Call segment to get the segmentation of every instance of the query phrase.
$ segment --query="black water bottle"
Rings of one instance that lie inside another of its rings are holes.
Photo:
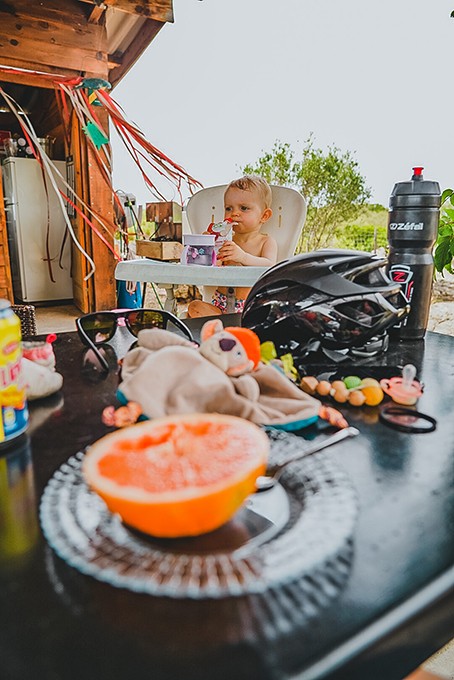
[[[388,239],[390,248],[388,270],[391,278],[402,285],[402,291],[411,308],[409,315],[397,326],[391,329],[390,333],[402,340],[418,340],[424,338],[427,326],[431,300],[434,268],[433,249],[438,231],[441,197],[439,182],[424,180],[421,167],[415,167],[410,181],[399,182],[394,185],[389,204]]]

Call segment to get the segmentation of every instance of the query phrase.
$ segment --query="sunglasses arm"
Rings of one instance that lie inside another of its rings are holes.
[[[194,339],[193,335],[191,331],[186,324],[185,324],[179,319],[176,316],[172,318],[172,322],[179,328],[183,331],[184,334],[188,337],[191,342],[195,342]]]
[[[76,323],[77,329],[82,340],[84,344],[93,350],[99,361],[104,371],[110,372],[110,368],[108,363],[104,356],[102,355],[97,346],[93,343],[89,337],[85,332],[80,322],[80,319],[76,319]]]

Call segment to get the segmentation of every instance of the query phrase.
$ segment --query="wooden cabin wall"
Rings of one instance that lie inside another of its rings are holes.
[[[56,160],[66,160],[66,155],[63,124],[56,98],[56,95],[48,101],[47,106],[40,109],[35,118],[41,137],[49,136],[56,139],[53,149],[53,158]]]
[[[37,72],[43,71],[73,77],[81,75],[108,79],[108,53],[104,23],[87,23],[90,8],[76,0],[48,0],[38,3],[27,0],[12,0],[7,12],[0,2],[0,64],[14,68],[27,69],[22,73],[4,72],[0,74],[6,93],[11,85],[34,89],[32,122],[39,137],[51,136],[56,139],[53,151],[53,159],[64,160],[72,150],[65,148],[65,134],[51,79],[40,78]],[[84,312],[116,306],[116,293],[114,271],[116,262],[112,254],[104,244],[99,245],[90,228],[80,217],[74,220],[81,243],[96,263],[96,271],[89,281],[84,281],[82,273],[87,273],[87,268],[82,264],[80,250],[72,243],[73,263],[73,291],[75,304]],[[86,178],[80,184],[82,198],[89,206],[93,201],[93,207],[102,215],[111,217],[113,212],[113,198],[105,182],[99,182],[97,165],[87,166],[90,161],[85,137],[83,133],[77,142],[76,162],[85,164],[76,170],[79,178]],[[4,118],[1,128],[20,132],[13,117],[8,127]],[[0,273],[0,281],[7,283],[6,275]],[[7,268],[11,278],[9,262]],[[8,294],[12,298],[12,289]]]
[[[71,128],[72,130],[70,147],[65,142],[65,131],[58,104],[53,88],[37,88],[21,84],[23,97],[27,100],[32,92],[33,108],[30,117],[35,130],[40,137],[52,136],[56,139],[53,151],[53,160],[66,160],[69,156],[73,159],[75,171],[75,190],[82,200],[94,210],[112,226],[108,231],[104,230],[82,206],[78,205],[90,220],[109,242],[113,247],[113,200],[112,189],[102,176],[94,154],[81,130],[77,117],[73,115]],[[72,261],[73,297],[75,305],[84,313],[100,309],[107,309],[116,307],[116,284],[114,274],[116,261],[112,253],[80,216],[76,215],[71,221],[78,240],[94,261],[96,269],[95,274],[86,281],[85,277],[90,271],[86,259],[72,241]],[[10,270],[5,225],[3,240],[0,234],[0,283],[4,283],[5,296],[13,302]],[[12,114],[2,116],[2,129],[7,129],[20,134],[20,126]],[[109,135],[109,124],[107,113],[100,108],[97,114],[101,120],[105,130]],[[5,83],[4,88],[7,93],[11,92],[13,84]]]
[[[33,102],[33,109],[30,113],[30,118],[37,134],[41,137],[50,136],[56,139],[52,156],[56,160],[65,160],[69,157],[73,158],[75,173],[75,190],[82,200],[113,227],[106,231],[81,205],[77,205],[109,242],[113,246],[114,223],[112,189],[102,176],[93,151],[89,146],[87,139],[81,130],[77,117],[73,114],[71,127],[71,142],[68,147],[65,142],[65,129],[53,87],[39,88],[21,85],[22,89],[18,91],[25,99],[18,104],[25,105],[26,101]],[[74,231],[79,242],[95,263],[96,271],[89,280],[84,280],[90,269],[86,259],[72,241],[72,262],[73,296],[75,305],[84,313],[100,309],[107,309],[116,307],[116,282],[114,276],[116,261],[112,253],[93,231],[89,224],[78,214],[71,220]],[[5,296],[8,290],[8,299],[13,300],[9,259],[7,255],[7,234],[5,225],[3,243],[0,247],[0,281],[5,282]],[[20,126],[12,114],[2,116],[2,129],[7,129],[20,134]],[[109,135],[109,121],[106,113],[101,107],[97,113],[105,130]],[[12,91],[12,84],[6,82],[3,87],[8,94]]]
[[[34,90],[31,104],[36,117],[31,119],[39,137],[55,136],[54,159],[62,160],[72,156],[76,191],[90,207],[110,225],[106,228],[96,225],[108,241],[113,246],[113,191],[98,166],[95,153],[77,124],[78,132],[73,131],[72,140],[68,144],[54,93],[54,79],[82,77],[104,79],[114,85],[125,75],[165,23],[173,21],[172,0],[108,0],[104,3],[97,0],[43,0],[37,3],[30,0],[0,0],[0,83],[8,93],[8,85]],[[90,269],[79,250],[73,243],[73,290],[75,304],[84,312],[116,307],[116,289],[114,275],[116,260],[113,254],[81,217],[77,216],[71,220],[78,238],[95,262],[96,272],[88,280],[84,279]],[[11,296],[11,276],[8,265],[9,281],[6,272],[0,271],[0,290]],[[2,244],[7,247],[6,238],[2,240],[2,230],[6,232],[0,213],[0,270],[6,261]],[[10,122],[0,121],[0,128],[20,133],[17,120],[12,117]],[[125,36],[122,31],[123,13],[129,27]],[[105,129],[108,134],[108,118],[101,112]]]

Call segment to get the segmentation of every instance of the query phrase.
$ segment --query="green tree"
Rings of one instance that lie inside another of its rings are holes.
[[[312,134],[304,143],[301,160],[295,159],[295,154],[288,143],[277,140],[270,152],[266,152],[253,164],[248,164],[242,169],[244,173],[261,175],[270,183],[293,187],[298,190],[305,196],[307,203],[307,215],[306,222],[296,248],[297,253],[325,247],[332,241],[336,229],[343,223],[353,220],[370,197],[370,190],[366,185],[366,179],[360,174],[358,164],[349,151],[343,152],[331,145],[326,152],[314,146]]]
[[[454,192],[451,188],[443,191],[441,199],[441,210],[437,238],[435,245],[434,258],[435,270],[444,276],[446,270],[449,274],[453,274],[454,245]]]

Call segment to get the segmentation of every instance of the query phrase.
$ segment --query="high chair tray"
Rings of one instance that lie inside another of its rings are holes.
[[[115,276],[117,280],[129,281],[152,282],[167,284],[182,284],[206,286],[251,287],[267,269],[266,267],[254,267],[230,266],[220,267],[216,266],[188,265],[156,261],[148,259],[120,261],[115,268]]]

